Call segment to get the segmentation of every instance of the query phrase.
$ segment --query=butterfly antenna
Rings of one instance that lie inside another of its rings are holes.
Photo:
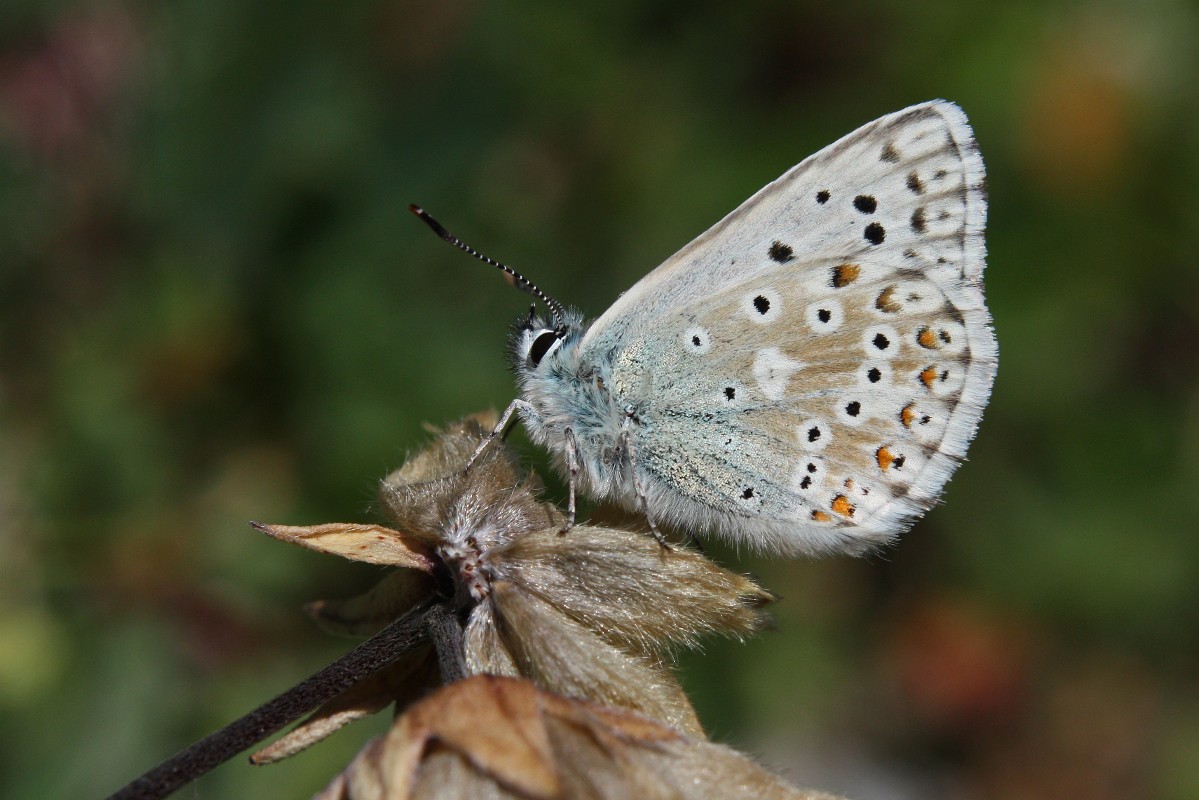
[[[516,288],[531,294],[544,303],[554,316],[557,328],[565,330],[565,309],[561,303],[548,295],[522,275],[504,264],[482,254],[445,229],[439,222],[419,206],[411,204],[409,210],[428,225],[439,237],[477,259],[498,268],[508,274],[514,280]]]

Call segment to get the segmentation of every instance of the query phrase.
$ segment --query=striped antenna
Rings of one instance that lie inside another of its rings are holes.
[[[419,206],[411,204],[409,210],[428,225],[439,237],[477,259],[502,270],[514,279],[516,288],[531,294],[544,303],[550,310],[556,323],[555,328],[564,329],[565,310],[561,303],[548,295],[522,275],[504,264],[482,254],[449,232],[434,218]]]

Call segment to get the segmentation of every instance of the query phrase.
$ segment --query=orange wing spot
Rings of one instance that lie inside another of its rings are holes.
[[[917,341],[920,346],[926,349],[938,349],[940,346],[940,341],[937,336],[931,328],[925,327],[919,330],[917,334]]]
[[[927,388],[931,389],[932,384],[938,379],[938,371],[932,366],[928,366],[919,373],[919,379],[925,386]]]
[[[879,468],[885,471],[890,468],[895,459],[895,457],[886,446],[881,446],[876,452],[876,457]]]
[[[913,420],[914,420],[916,415],[915,410],[915,403],[910,403],[901,410],[900,417],[902,424],[906,427],[910,428]]]
[[[884,289],[878,296],[875,304],[878,309],[886,313],[896,313],[902,310],[902,306],[893,298],[898,288],[895,284]]]
[[[857,280],[861,273],[861,269],[859,265],[851,263],[845,263],[834,268],[832,272],[832,284],[834,288],[842,288]]]
[[[852,517],[856,508],[851,504],[846,496],[842,495],[838,495],[832,500],[831,509],[838,514],[847,517]]]
[[[811,511],[811,519],[815,521],[826,522],[832,518],[828,514],[822,511],[818,510]]]

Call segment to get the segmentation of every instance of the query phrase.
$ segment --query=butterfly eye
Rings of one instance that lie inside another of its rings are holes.
[[[527,358],[529,365],[535,367],[542,361],[544,357],[560,343],[561,339],[555,331],[551,330],[546,330],[537,335],[533,341],[528,351]]]

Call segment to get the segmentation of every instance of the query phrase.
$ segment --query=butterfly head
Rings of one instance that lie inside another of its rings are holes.
[[[549,318],[538,315],[535,306],[531,305],[528,315],[522,318],[515,324],[510,342],[512,361],[517,371],[522,373],[535,372],[565,345],[572,344],[577,340],[583,329],[581,314],[572,309],[564,309],[560,318],[557,313]]]

